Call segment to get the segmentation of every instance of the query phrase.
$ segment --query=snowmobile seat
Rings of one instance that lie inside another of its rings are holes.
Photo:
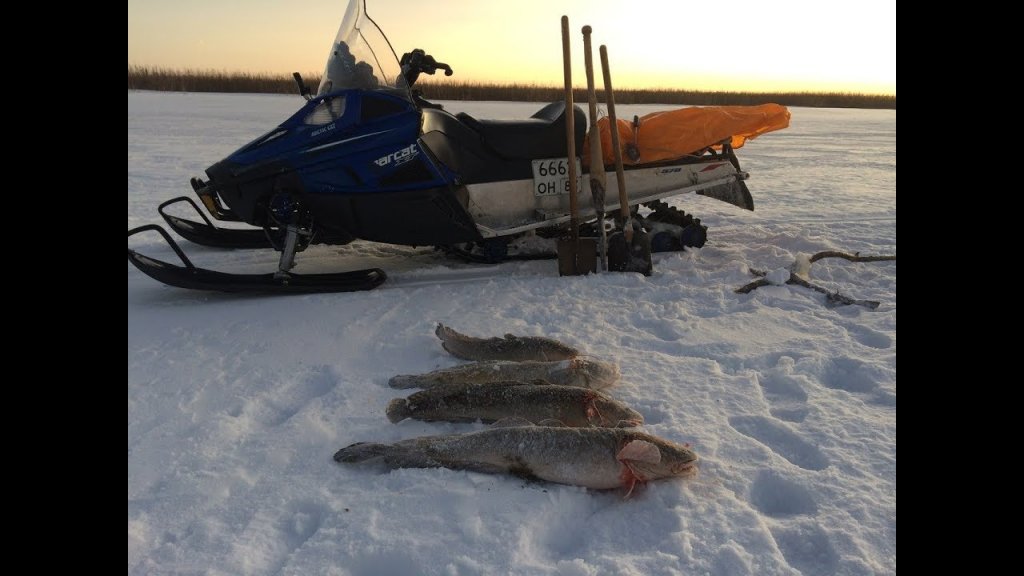
[[[545,106],[529,119],[512,121],[498,120],[479,120],[463,112],[455,115],[461,122],[479,134],[484,144],[499,156],[508,159],[520,159],[554,158],[567,156],[565,116],[565,106],[563,102],[555,102]],[[574,106],[576,150],[581,151],[587,127],[586,116],[579,106]]]

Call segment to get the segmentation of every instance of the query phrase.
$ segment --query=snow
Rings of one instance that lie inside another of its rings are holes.
[[[787,268],[777,268],[771,271],[766,274],[765,279],[770,283],[777,286],[785,284],[790,278],[790,270]]]
[[[790,129],[760,137],[739,151],[758,210],[752,213],[694,194],[671,199],[710,226],[706,248],[655,256],[654,275],[614,274],[560,278],[554,261],[509,263],[491,268],[455,262],[427,249],[356,243],[341,247],[313,247],[298,257],[300,273],[380,266],[390,279],[375,292],[246,298],[163,287],[128,265],[128,573],[137,574],[535,575],[658,574],[875,574],[896,572],[896,263],[821,259],[811,269],[813,282],[848,295],[882,302],[876,311],[857,306],[828,308],[819,293],[792,285],[764,286],[744,296],[732,292],[753,279],[748,269],[789,269],[798,254],[830,249],[867,254],[896,253],[896,112],[795,108]],[[421,435],[482,430],[483,424],[389,423],[383,412],[388,400],[411,392],[387,387],[389,377],[457,365],[432,334],[437,321],[476,337],[510,333],[552,337],[621,366],[623,383],[608,392],[645,415],[644,431],[691,445],[703,460],[696,478],[651,483],[625,500],[616,493],[445,469],[381,471],[335,464],[334,451],[356,441],[390,442]],[[157,203],[190,192],[187,180],[298,109],[297,97],[128,92],[128,227],[158,221]],[[278,259],[269,251],[217,251],[181,242],[197,265],[231,271],[270,272]],[[445,107],[483,117],[513,118],[529,116],[539,104],[449,102]],[[160,259],[174,256],[151,232],[131,238],[128,245]],[[623,118],[665,107],[619,106]]]

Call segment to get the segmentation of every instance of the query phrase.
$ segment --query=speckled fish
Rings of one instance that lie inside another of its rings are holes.
[[[479,361],[488,360],[511,361],[555,361],[571,359],[581,354],[578,350],[552,339],[543,337],[523,337],[507,334],[503,337],[479,338],[467,336],[439,323],[435,331],[445,350],[458,358]]]
[[[496,426],[485,430],[466,434],[430,436],[410,439],[391,444],[357,443],[340,450],[333,456],[338,463],[381,463],[390,468],[423,468],[442,467],[490,473],[508,473],[530,478],[597,489],[625,488],[627,497],[637,484],[664,478],[693,476],[698,458],[691,448],[631,429],[614,428],[574,428],[514,425],[510,426]]]
[[[465,422],[478,420],[488,423],[510,417],[520,417],[535,423],[548,419],[558,420],[571,427],[601,426],[636,426],[643,423],[643,416],[623,403],[594,390],[541,383],[532,384],[498,382],[477,384],[446,384],[415,393],[406,398],[396,398],[389,403],[386,410],[389,421],[398,422],[407,418],[429,421]]]
[[[620,377],[619,367],[613,363],[590,359],[576,358],[555,362],[540,362],[536,361],[508,362],[496,361],[471,363],[418,375],[397,375],[389,380],[389,385],[394,388],[429,388],[440,385],[449,384],[481,383],[501,381],[518,382],[531,382],[535,380],[544,380],[552,384],[594,389],[599,390],[612,386],[617,383]]]

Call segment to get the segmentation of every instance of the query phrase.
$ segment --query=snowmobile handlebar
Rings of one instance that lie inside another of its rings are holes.
[[[416,81],[420,73],[425,73],[429,75],[434,75],[438,69],[443,70],[446,76],[453,76],[453,70],[448,64],[437,62],[434,57],[426,54],[424,50],[420,49],[415,49],[411,52],[405,53],[400,60],[401,72],[407,83],[411,87]]]

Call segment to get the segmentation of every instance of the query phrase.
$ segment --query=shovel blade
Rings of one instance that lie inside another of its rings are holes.
[[[653,271],[653,266],[651,256],[651,241],[648,233],[640,231],[635,231],[631,243],[626,240],[625,235],[621,232],[616,232],[608,238],[607,253],[609,271],[628,272],[637,272],[649,277]]]
[[[559,238],[557,248],[560,276],[584,275],[597,272],[597,238]]]

